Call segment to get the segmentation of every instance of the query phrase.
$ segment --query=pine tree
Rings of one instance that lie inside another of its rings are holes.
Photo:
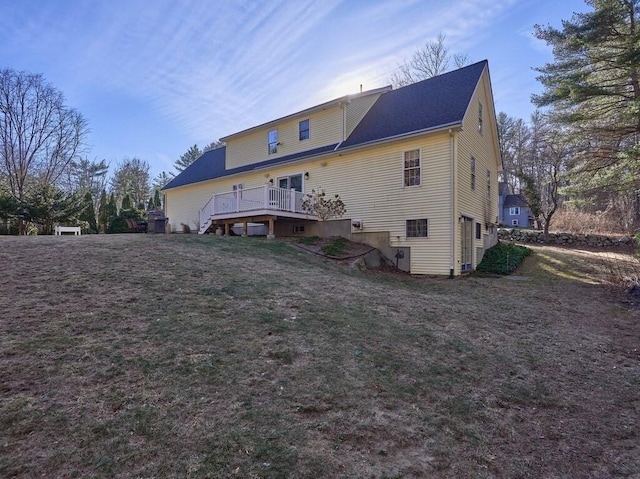
[[[575,137],[580,138],[582,143],[571,160],[572,194],[600,202],[623,195],[635,198],[640,187],[640,26],[640,0],[590,0],[586,2],[594,11],[574,15],[570,21],[563,21],[561,29],[536,26],[536,36],[553,47],[554,61],[537,69],[540,74],[538,78],[544,86],[543,94],[533,96],[533,100],[538,106],[551,107],[554,120],[572,129]]]
[[[100,199],[100,203],[98,211],[98,217],[99,227],[100,231],[106,233],[108,229],[109,219],[109,207],[106,192],[104,188],[101,193]]]
[[[82,211],[79,216],[80,221],[86,221],[89,226],[89,231],[97,233],[98,231],[98,227],[94,207],[93,198],[91,192],[87,191],[83,198],[84,207]]]

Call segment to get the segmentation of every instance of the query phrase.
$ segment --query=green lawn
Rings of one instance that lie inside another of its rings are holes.
[[[413,277],[385,272],[364,273],[301,251],[284,242],[234,237],[129,234],[73,237],[0,237],[0,259],[4,267],[0,292],[0,477],[259,478],[521,478],[632,477],[640,471],[639,366],[640,313],[627,302],[623,291],[601,284],[604,276],[569,250],[535,248],[519,272],[529,280],[467,276],[455,280]]]

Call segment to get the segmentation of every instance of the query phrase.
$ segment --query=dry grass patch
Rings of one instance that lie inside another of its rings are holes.
[[[623,294],[600,284],[572,252],[541,248],[522,265],[530,281],[468,277],[455,280],[415,278],[384,273],[365,274],[300,251],[287,244],[254,239],[171,235],[119,235],[109,236],[1,238],[0,258],[5,266],[0,303],[0,477],[249,477],[260,478],[353,477],[357,478],[426,477],[629,477],[640,469],[638,426],[638,313],[623,302]]]

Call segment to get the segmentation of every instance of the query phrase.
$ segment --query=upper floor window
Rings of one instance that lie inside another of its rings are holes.
[[[475,227],[475,235],[476,239],[482,239],[482,227],[481,223],[476,222]]]
[[[510,207],[509,213],[511,216],[515,216],[520,215],[520,208],[518,207]]]
[[[487,198],[490,199],[491,199],[492,194],[491,193],[491,171],[489,170],[487,170]]]
[[[483,132],[483,105],[479,101],[478,106],[478,131],[481,135]]]
[[[404,186],[419,186],[421,183],[420,151],[419,149],[418,149],[404,152],[404,163],[403,167],[404,173]]]
[[[475,191],[476,185],[476,160],[472,155],[471,160],[471,167],[470,165],[471,171],[471,189]]]
[[[277,153],[278,145],[279,145],[278,140],[278,131],[276,130],[271,130],[268,134],[268,152],[269,154],[273,154]]]
[[[299,122],[299,139],[300,141],[304,140],[309,139],[310,135],[309,126],[309,119],[307,119]]]

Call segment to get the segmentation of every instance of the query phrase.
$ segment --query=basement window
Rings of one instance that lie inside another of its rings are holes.
[[[406,238],[419,237],[428,237],[428,219],[411,219],[406,221]]]

